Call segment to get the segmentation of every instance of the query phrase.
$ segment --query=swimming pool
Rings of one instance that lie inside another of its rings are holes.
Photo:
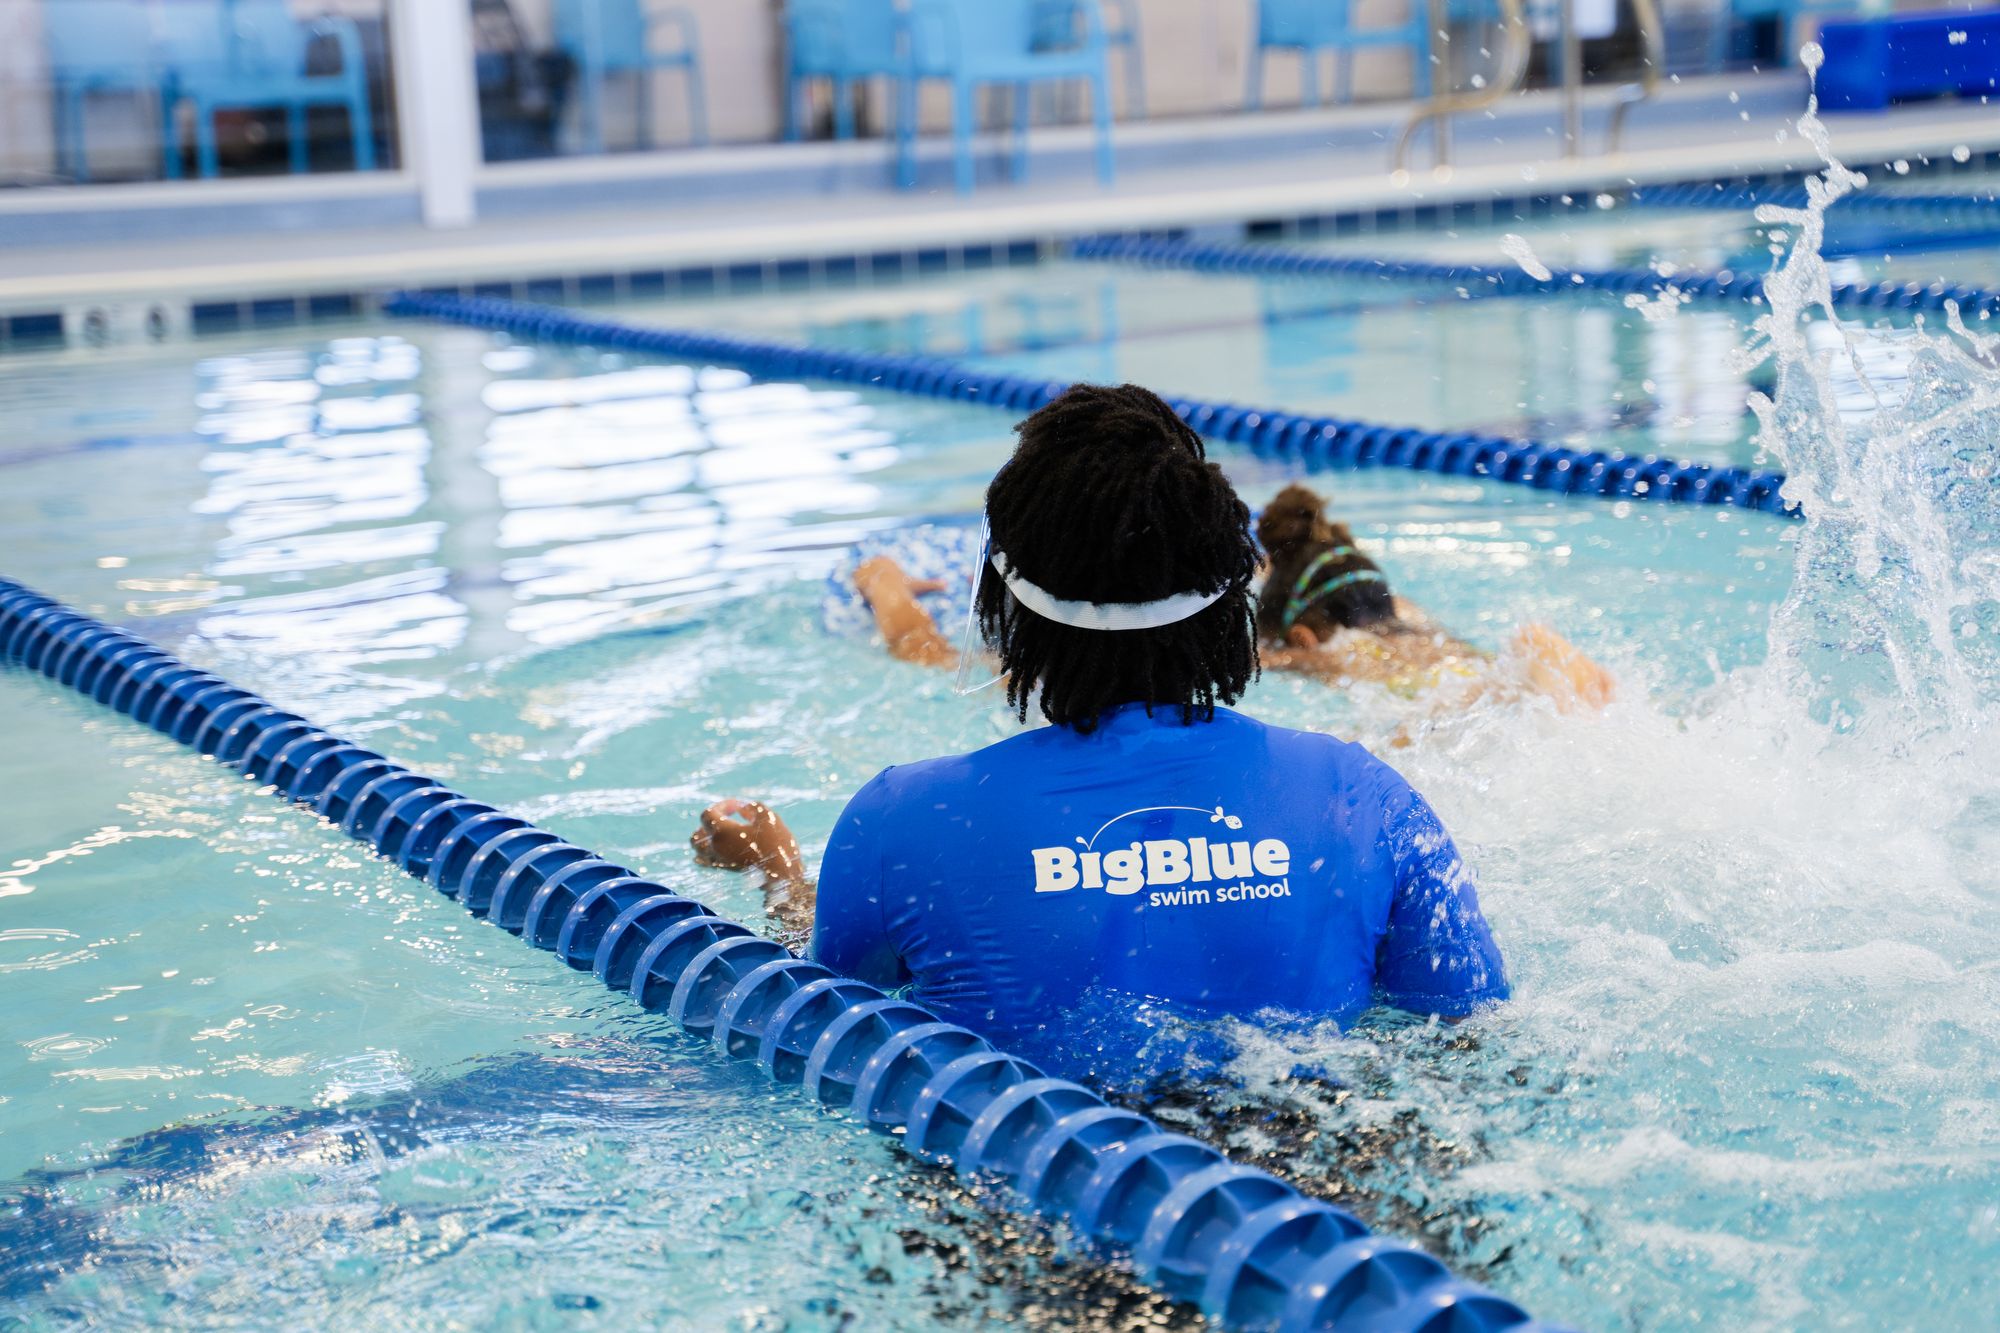
[[[1763,661],[1800,528],[1759,513],[1562,499],[1472,480],[1360,472],[1327,477],[1340,507],[1410,595],[1488,644],[1521,619],[1548,619],[1618,667],[1628,689],[1601,721],[1513,709],[1431,729],[1396,761],[1439,807],[1477,865],[1520,999],[1450,1034],[1395,1020],[1283,1040],[1244,1033],[1237,1094],[1159,1111],[1426,1243],[1544,1316],[1590,1327],[1977,1326],[1996,1293],[2000,985],[1994,794],[1915,737],[1838,736],[1774,702]],[[638,1319],[690,1327],[923,1327],[1023,1319],[1063,1327],[1191,1318],[898,1161],[886,1144],[710,1058],[668,1026],[472,921],[226,773],[36,681],[0,675],[9,874],[0,946],[22,1018],[0,1057],[3,1314],[26,1324],[566,1326]],[[15,438],[0,455],[7,573],[165,642],[190,658],[743,918],[757,906],[747,884],[688,864],[682,839],[707,800],[748,791],[781,803],[815,852],[846,794],[881,765],[1007,735],[1005,710],[818,627],[824,577],[858,535],[930,514],[968,512],[1006,449],[1008,417],[986,409],[517,344],[460,329],[402,325],[0,361]],[[624,310],[626,317],[959,356],[982,365],[1409,422],[1752,461],[1742,373],[1724,363],[1755,311],[1686,309],[1665,320],[1603,300],[1451,302],[1429,293],[1055,265],[892,286]],[[1552,263],[1564,247],[1713,264],[1756,249],[1742,218],[1672,217],[1396,236],[1398,253],[1443,253],[1519,231]],[[1247,702],[1259,715],[1381,742],[1409,718],[1398,700],[1267,678]],[[1253,502],[1282,484],[1281,463],[1228,456]]]

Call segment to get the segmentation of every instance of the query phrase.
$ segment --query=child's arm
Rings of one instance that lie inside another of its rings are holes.
[[[949,667],[957,665],[957,652],[939,630],[930,613],[916,600],[916,594],[942,590],[940,580],[913,580],[891,557],[877,556],[860,564],[853,577],[857,588],[868,603],[890,654],[900,660],[926,666]]]
[[[776,813],[760,803],[731,798],[703,810],[699,827],[690,839],[698,864],[734,870],[758,869],[764,874],[763,890],[767,911],[788,934],[807,935],[813,930],[816,889],[801,857],[796,838]]]
[[[880,876],[879,836],[887,772],[871,782],[850,802],[835,827],[822,867],[823,896],[808,874],[795,838],[775,813],[761,803],[725,799],[705,811],[691,842],[700,863],[735,870],[761,869],[767,910],[782,927],[780,942],[805,953],[809,939],[811,957],[831,969],[889,989],[912,980],[894,944],[884,916]]]

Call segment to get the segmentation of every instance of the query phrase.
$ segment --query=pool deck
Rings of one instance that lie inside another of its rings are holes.
[[[1595,87],[1585,99],[1584,154],[1562,154],[1560,94],[1537,91],[1455,122],[1453,167],[1434,171],[1423,135],[1408,174],[1390,171],[1391,147],[1411,113],[1404,102],[1119,126],[1117,183],[1101,187],[1090,171],[1090,133],[1072,125],[1036,129],[1028,179],[1009,182],[999,171],[1006,144],[996,136],[980,142],[981,185],[970,197],[952,191],[944,145],[927,141],[917,191],[890,189],[887,152],[880,140],[723,148],[493,166],[479,176],[480,221],[466,230],[428,230],[418,219],[414,180],[403,174],[96,187],[0,197],[0,314],[163,302],[184,303],[426,286],[925,249],[1166,226],[1234,229],[1249,221],[1388,212],[1462,201],[1514,202],[1533,195],[1587,196],[1639,184],[1794,173],[1818,162],[1793,125],[1806,103],[1803,77],[1778,72],[1679,80],[1633,111],[1619,152],[1601,152],[1615,90]],[[2000,149],[2000,114],[1965,102],[1937,102],[1828,118],[1836,153],[1862,167],[1900,159],[1952,168],[1955,148],[1973,160]]]

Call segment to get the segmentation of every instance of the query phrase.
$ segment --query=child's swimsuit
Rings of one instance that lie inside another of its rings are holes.
[[[1320,573],[1332,562],[1357,554],[1354,547],[1347,545],[1337,545],[1323,552],[1308,564],[1295,582],[1286,604],[1280,628],[1280,635],[1288,632],[1303,614],[1320,599],[1342,588],[1360,583],[1386,584],[1385,576],[1377,569],[1365,567],[1349,570],[1323,582],[1316,582]]]

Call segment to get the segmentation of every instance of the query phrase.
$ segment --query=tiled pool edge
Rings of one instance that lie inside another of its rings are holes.
[[[901,249],[731,262],[570,271],[417,286],[425,294],[536,300],[554,303],[689,298],[886,285],[914,278],[1034,264],[1062,256],[1073,232],[1051,232]],[[203,296],[134,302],[135,309],[113,312],[108,305],[32,309],[0,314],[0,355],[90,345],[126,334],[162,340],[183,333],[201,337],[342,321],[376,315],[392,293],[376,289],[315,289],[258,296]],[[1601,196],[1632,206],[1693,206],[1693,191],[1721,188],[1731,197],[1797,188],[1800,173],[1771,173],[1734,179],[1727,187],[1708,181],[1631,186],[1606,195],[1555,190],[1278,217],[1246,217],[1238,222],[1125,234],[1190,237],[1209,240],[1375,236],[1461,225],[1478,226],[1601,211]],[[1968,165],[1932,163],[1936,172],[1912,171],[1911,179],[1933,174],[1945,181]],[[2000,150],[1977,155],[1970,165],[2000,169]]]

